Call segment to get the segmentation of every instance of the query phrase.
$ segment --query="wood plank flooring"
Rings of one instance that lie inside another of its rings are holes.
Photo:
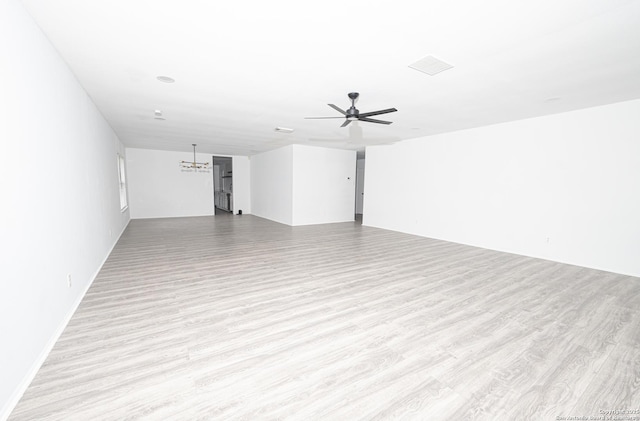
[[[33,382],[9,420],[413,420],[556,420],[562,417],[597,417],[605,410],[640,409],[640,279],[346,223],[292,228],[249,215],[132,221]]]

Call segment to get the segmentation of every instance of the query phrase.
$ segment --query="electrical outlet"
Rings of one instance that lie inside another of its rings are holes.
[[[68,274],[67,277],[67,284],[70,289],[72,285],[71,277],[71,274]]]

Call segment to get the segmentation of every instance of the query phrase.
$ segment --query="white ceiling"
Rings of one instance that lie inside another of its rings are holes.
[[[242,2],[198,0],[22,0],[28,10],[45,32],[126,146],[191,152],[191,143],[197,143],[199,152],[235,155],[249,155],[293,143],[362,150],[363,145],[384,143],[626,100],[640,98],[640,0],[514,0],[340,1],[246,0]],[[360,122],[340,129],[341,119],[307,120],[306,116],[339,116],[327,103],[347,109],[350,91],[360,91],[359,112],[395,107],[399,112],[373,117],[393,121],[389,126]],[[456,67],[431,77],[408,66],[430,54]],[[162,74],[177,80],[169,85],[155,79]],[[295,129],[293,133],[276,133],[277,126]],[[153,119],[155,109],[161,110],[166,120]]]

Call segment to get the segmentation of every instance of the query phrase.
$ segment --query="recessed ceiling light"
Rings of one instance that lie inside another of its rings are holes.
[[[275,130],[275,131],[287,133],[291,133],[295,130],[291,128],[280,127],[276,127]]]
[[[174,83],[175,81],[176,80],[172,78],[167,76],[157,76],[157,80],[158,80],[165,83]]]
[[[162,111],[157,109],[154,112],[154,118],[158,120],[165,120],[165,119],[162,114]]]

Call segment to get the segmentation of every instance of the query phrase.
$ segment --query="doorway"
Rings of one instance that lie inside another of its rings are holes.
[[[356,168],[356,186],[355,193],[356,191],[355,204],[355,221],[362,223],[363,212],[364,194],[364,190],[365,158],[358,158]]]
[[[233,213],[233,180],[232,157],[219,157],[213,156],[212,161],[213,161],[214,193],[214,215]]]

